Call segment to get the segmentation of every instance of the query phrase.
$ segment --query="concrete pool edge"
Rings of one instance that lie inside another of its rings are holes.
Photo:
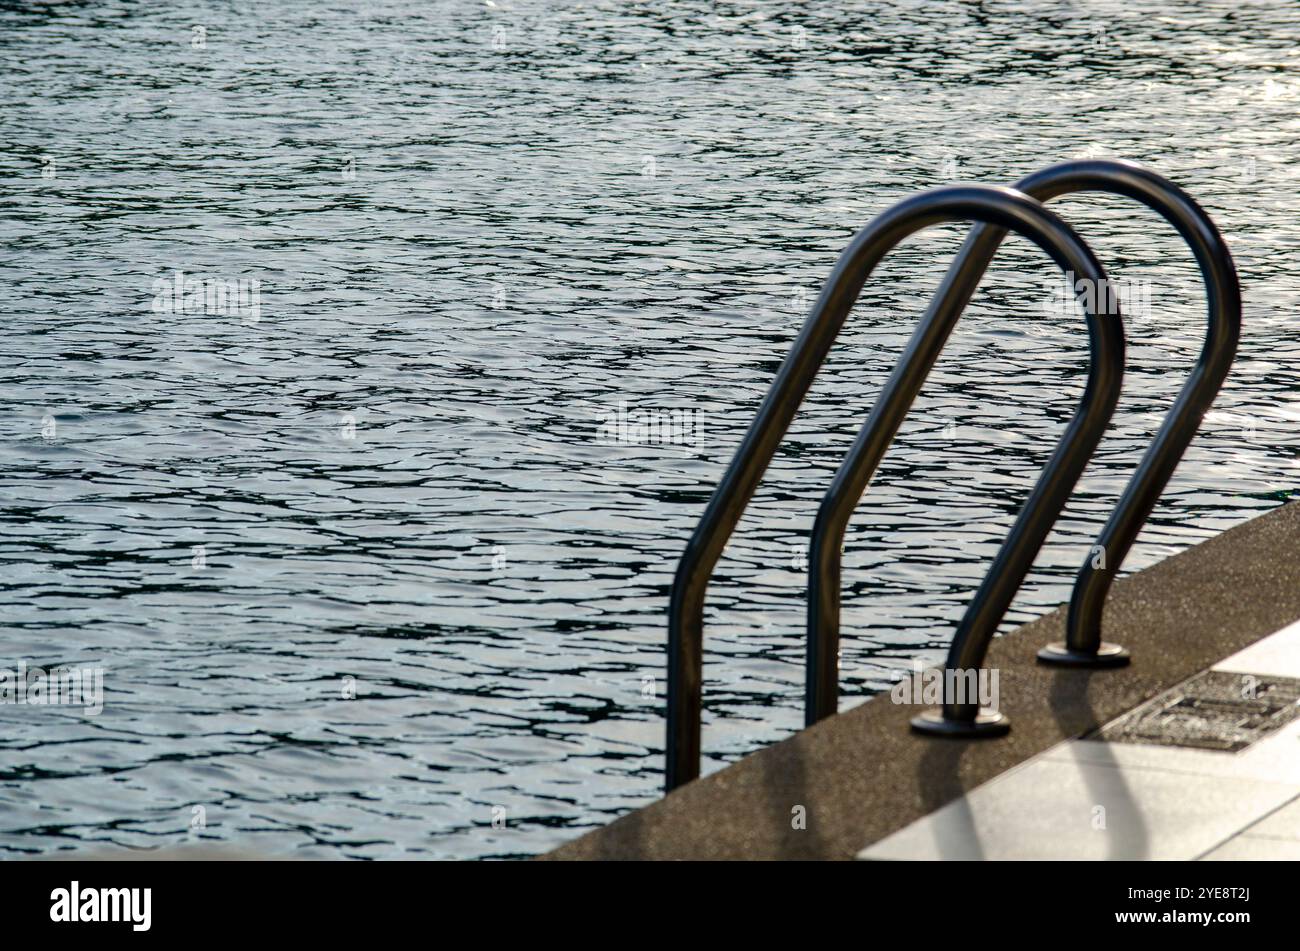
[[[552,851],[544,859],[850,859],[863,849],[1060,742],[1093,729],[1300,618],[1300,503],[1284,504],[1116,583],[1106,606],[1106,636],[1132,649],[1133,665],[1119,670],[1093,671],[1050,668],[1035,663],[1038,648],[1064,635],[1064,610],[1058,609],[993,642],[987,664],[1000,670],[1001,706],[1014,723],[1010,736],[992,741],[935,740],[911,734],[907,722],[918,709],[879,697],[761,750]],[[800,810],[806,819],[803,829],[795,819]]]

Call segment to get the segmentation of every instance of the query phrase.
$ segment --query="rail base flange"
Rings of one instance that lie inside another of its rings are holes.
[[[1128,649],[1116,644],[1103,641],[1096,652],[1075,651],[1062,642],[1054,642],[1041,649],[1037,655],[1038,661],[1045,664],[1079,668],[1113,668],[1127,666],[1131,659]]]
[[[944,718],[942,708],[932,708],[911,719],[911,726],[914,731],[928,735],[962,739],[992,738],[1006,735],[1010,729],[1010,722],[1004,714],[987,708],[981,708],[975,720],[958,720]]]

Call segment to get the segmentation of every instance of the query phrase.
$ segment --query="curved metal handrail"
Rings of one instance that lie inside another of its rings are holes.
[[[1129,659],[1126,649],[1101,641],[1103,604],[1115,577],[1225,380],[1235,356],[1241,328],[1241,293],[1233,260],[1225,242],[1212,220],[1188,194],[1166,179],[1130,162],[1067,162],[1024,178],[1018,187],[1044,202],[1062,194],[1086,190],[1107,190],[1141,201],[1171,222],[1191,248],[1206,286],[1208,319],[1206,336],[1198,360],[1097,540],[1103,559],[1099,566],[1087,557],[1076,579],[1067,616],[1066,642],[1048,645],[1038,655],[1043,662],[1075,666],[1123,666]]]
[[[1019,232],[1039,246],[1064,270],[1090,282],[1096,292],[1086,304],[1090,346],[1089,376],[1083,398],[1048,467],[1058,478],[1041,478],[1020,520],[1034,507],[1028,538],[1046,532],[1098,442],[1117,402],[1123,370],[1123,330],[1106,277],[1094,254],[1066,223],[1035,200],[1013,189],[982,186],[961,186],[932,190],[897,203],[862,229],[845,249],[783,363],[739,449],[715,491],[679,563],[670,598],[666,787],[668,791],[696,777],[699,771],[703,604],[712,570],[870,273],[888,251],[908,236],[930,225],[958,220],[974,221]],[[891,384],[908,370],[906,357],[891,377]],[[882,399],[871,416],[881,418]]]
[[[1055,165],[1022,179],[1014,187],[1042,201],[1072,192],[1098,190],[1124,195],[1146,204],[1172,223],[1192,249],[1206,283],[1209,313],[1207,334],[1200,358],[1099,537],[1103,565],[1086,558],[1075,585],[1068,616],[1066,642],[1050,645],[1039,653],[1041,661],[1079,666],[1117,666],[1129,662],[1124,648],[1102,642],[1100,626],[1103,602],[1114,577],[1224,380],[1234,356],[1240,327],[1240,292],[1231,256],[1213,222],[1190,196],[1160,176],[1130,162],[1084,161]],[[887,444],[869,444],[861,436],[846,458],[819,511],[810,553],[809,640],[805,719],[808,725],[837,712],[838,662],[841,554],[846,525]],[[908,349],[913,349],[923,333],[935,357],[972,296],[1007,231],[978,224],[961,249]],[[960,635],[949,652],[948,668],[967,669],[970,659],[959,654]],[[970,706],[946,706],[949,717],[970,716]],[[977,595],[961,624],[970,625],[980,599]]]

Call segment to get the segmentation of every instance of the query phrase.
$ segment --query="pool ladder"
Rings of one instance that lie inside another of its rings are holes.
[[[1080,667],[1118,667],[1130,662],[1126,648],[1101,640],[1102,606],[1116,574],[1232,366],[1240,330],[1240,290],[1231,255],[1213,222],[1189,195],[1162,177],[1126,161],[1079,161],[1055,165],[1022,179],[1014,187],[954,186],[919,193],[889,208],[858,233],[841,256],[779,371],[679,562],[670,598],[666,786],[667,792],[699,776],[704,598],[713,569],[866,281],[879,261],[903,239],[931,225],[964,220],[975,223],[822,500],[814,525],[809,554],[808,637],[805,721],[808,726],[837,712],[842,548],[848,521],[954,327],[1008,231],[1014,231],[1033,241],[1067,273],[1086,316],[1090,358],[1086,388],[1073,416],[957,628],[945,663],[949,671],[979,671],[995,631],[1103,434],[1119,398],[1126,343],[1117,299],[1100,262],[1073,229],[1041,203],[1063,194],[1092,191],[1117,193],[1147,205],[1171,223],[1191,248],[1208,294],[1208,329],[1199,359],[1105,526],[1077,578],[1068,610],[1066,640],[1039,651],[1039,662]],[[999,736],[1010,729],[1005,715],[945,694],[943,706],[912,719],[913,729],[926,734],[960,737]]]

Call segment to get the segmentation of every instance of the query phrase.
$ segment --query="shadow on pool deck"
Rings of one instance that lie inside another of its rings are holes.
[[[1106,606],[1105,637],[1131,648],[1134,663],[1119,670],[1092,672],[1037,665],[1036,650],[1065,633],[1063,608],[994,641],[986,663],[999,669],[1001,709],[1012,719],[1012,733],[997,740],[969,741],[919,737],[907,728],[915,707],[890,703],[885,695],[817,724],[541,857],[554,859],[844,859],[1065,738],[1079,736],[1300,617],[1300,504],[1287,504],[1116,583]],[[792,808],[806,807],[807,829],[792,828]],[[1145,830],[1130,829],[1130,836],[1141,838]]]

